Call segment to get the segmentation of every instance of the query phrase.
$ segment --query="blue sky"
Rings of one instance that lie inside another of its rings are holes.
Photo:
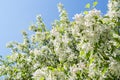
[[[0,0],[0,55],[5,56],[9,54],[10,54],[10,49],[7,49],[5,44],[11,41],[16,41],[21,42],[22,40],[21,30],[25,30],[29,33],[28,28],[31,24],[35,23],[36,19],[36,15],[37,15],[41,14],[44,21],[46,25],[50,30],[51,28],[51,24],[55,19],[59,19],[58,16],[59,14],[57,9],[57,5],[60,1],[63,4],[68,13],[70,21],[71,19],[72,21],[72,16],[73,18],[74,14],[82,12],[85,10],[85,3],[86,5],[89,1],[90,2],[94,0]],[[107,4],[108,0],[98,0],[99,4],[97,5],[97,9],[101,10],[101,11],[104,15],[107,11]]]

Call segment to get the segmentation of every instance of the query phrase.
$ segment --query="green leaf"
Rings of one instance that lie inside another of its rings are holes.
[[[94,7],[99,3],[96,1],[94,2],[93,3],[93,7]]]
[[[80,51],[80,56],[83,56],[85,54],[83,50]]]
[[[45,80],[45,78],[43,77],[41,77],[40,80]]]
[[[107,67],[104,67],[102,73],[104,75],[108,69]]]
[[[85,7],[86,8],[90,8],[90,3],[87,3]]]
[[[88,15],[88,11],[84,11],[85,16],[87,13]]]
[[[117,25],[120,26],[120,22],[117,22]]]
[[[90,60],[90,64],[96,59],[92,58]]]

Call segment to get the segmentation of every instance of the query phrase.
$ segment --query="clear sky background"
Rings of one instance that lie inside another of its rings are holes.
[[[22,41],[22,37],[21,32],[22,30],[26,30],[28,33],[28,27],[32,24],[36,22],[36,15],[37,15],[41,14],[43,19],[45,23],[49,30],[50,28],[51,30],[51,24],[55,19],[59,19],[58,16],[59,14],[57,9],[57,5],[60,1],[63,4],[68,13],[70,21],[71,19],[72,21],[72,16],[73,18],[74,14],[82,12],[85,10],[85,6],[88,2],[95,1],[93,0],[0,0],[0,55],[5,56],[9,54],[10,54],[10,49],[7,49],[5,44],[11,41],[15,41],[20,42]],[[101,11],[104,15],[107,11],[107,6],[108,0],[98,0],[98,2],[97,9],[101,10]]]

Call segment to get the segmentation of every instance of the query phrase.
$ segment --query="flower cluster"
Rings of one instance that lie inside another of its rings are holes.
[[[37,22],[35,25],[31,25],[29,29],[35,33],[29,37],[25,31],[21,32],[23,33],[23,43],[13,42],[7,45],[7,47],[12,49],[11,50],[12,54],[10,55],[5,59],[0,58],[0,76],[4,76],[6,80],[109,80],[120,79],[120,69],[119,71],[120,65],[120,37],[118,32],[117,31],[119,25],[120,17],[119,0],[109,0],[108,6],[109,10],[107,14],[103,16],[102,16],[100,11],[96,9],[91,9],[93,10],[88,11],[88,14],[82,14],[84,13],[77,14],[73,17],[74,21],[69,21],[66,10],[64,8],[62,4],[59,4],[58,7],[60,14],[60,20],[56,20],[52,25],[52,29],[49,31],[47,30],[45,25],[43,21],[42,20],[41,16],[37,16]]]

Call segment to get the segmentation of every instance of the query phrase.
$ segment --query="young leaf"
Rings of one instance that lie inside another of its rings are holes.
[[[85,7],[86,8],[90,8],[90,3],[87,3]]]
[[[99,2],[95,1],[93,3],[93,7],[95,7],[98,3]]]
[[[88,15],[88,11],[84,11],[85,16],[87,13]]]

